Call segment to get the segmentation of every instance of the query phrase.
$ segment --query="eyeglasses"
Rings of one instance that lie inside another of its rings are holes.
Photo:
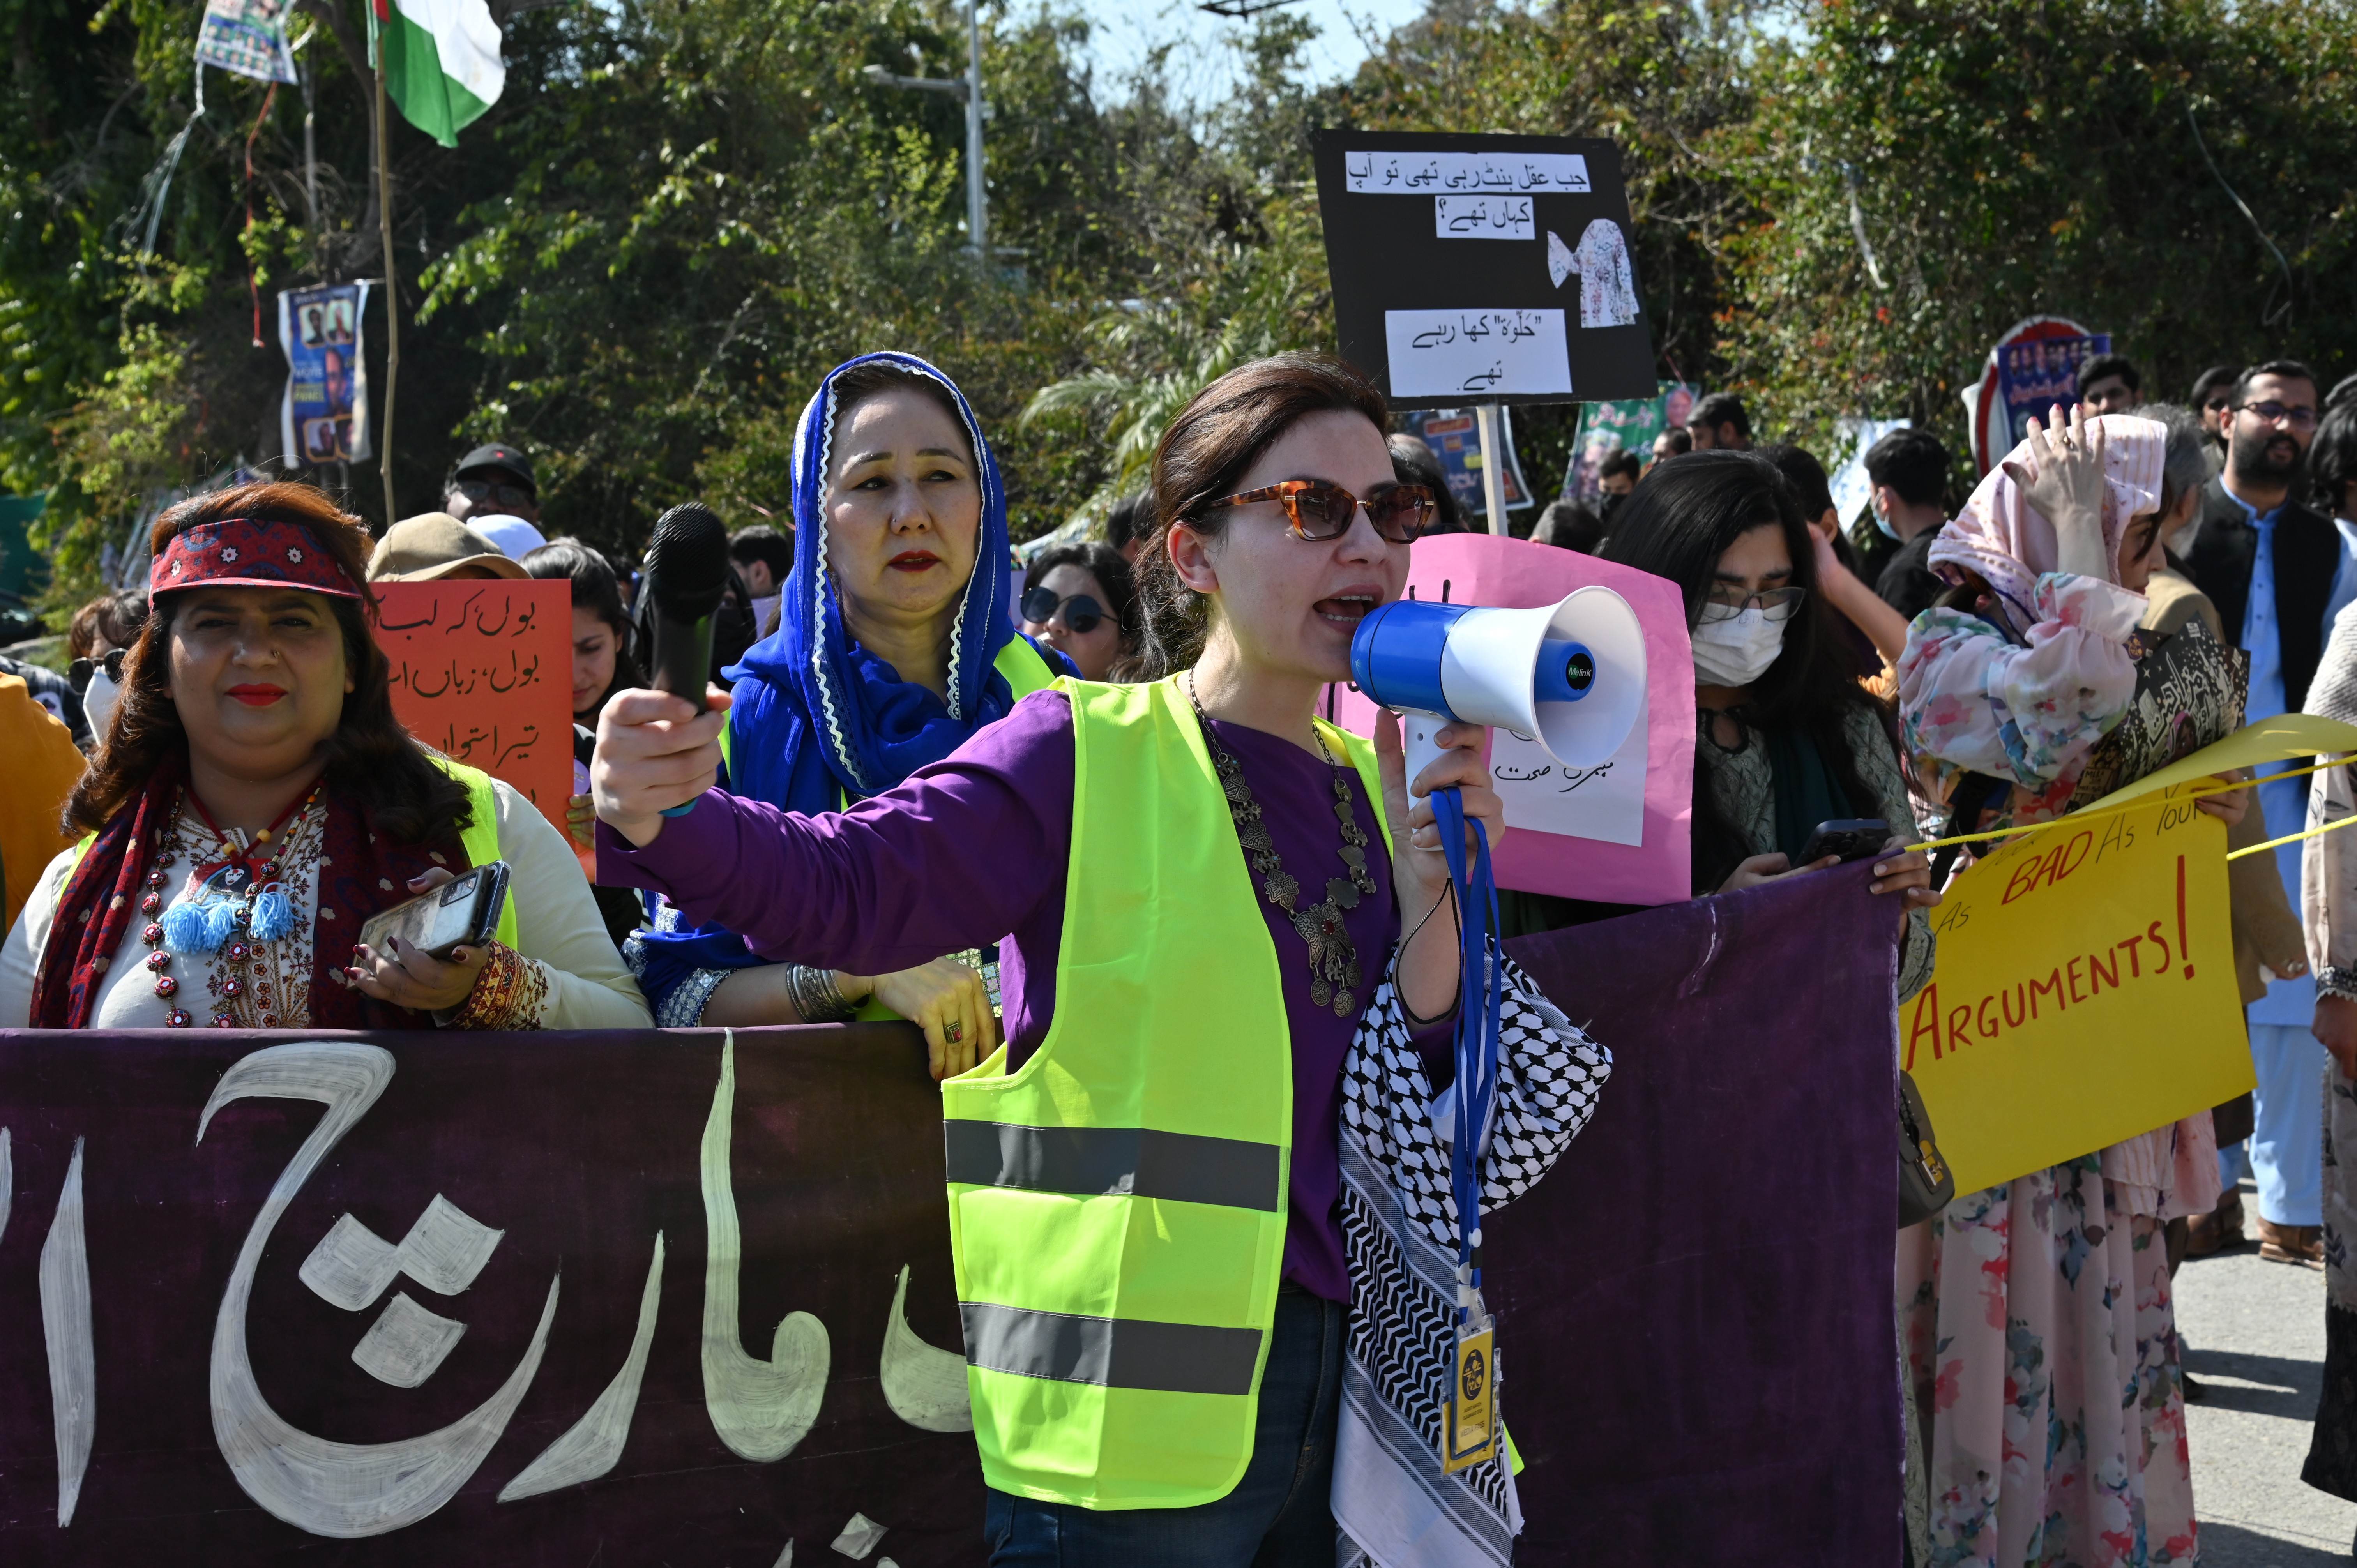
[[[1054,618],[1060,607],[1066,627],[1075,635],[1085,635],[1094,630],[1101,621],[1109,618],[1098,602],[1089,595],[1074,595],[1060,600],[1052,589],[1043,585],[1031,588],[1022,598],[1019,607],[1026,621],[1034,625],[1045,626]]]
[[[111,681],[120,685],[124,662],[129,649],[116,648],[99,657],[78,657],[70,662],[69,678],[71,690],[79,695],[86,693],[97,671],[102,668]]]
[[[1283,503],[1292,532],[1301,540],[1322,542],[1346,534],[1358,510],[1363,506],[1377,534],[1392,543],[1410,543],[1418,536],[1437,511],[1437,499],[1427,487],[1402,483],[1383,488],[1364,499],[1338,486],[1315,480],[1290,480],[1207,503],[1200,510],[1207,512],[1273,499]]]
[[[1770,622],[1788,622],[1796,613],[1808,590],[1797,585],[1751,593],[1735,585],[1714,585],[1708,591],[1699,619],[1704,622],[1732,620],[1755,604]]]
[[[530,488],[500,481],[459,478],[450,488],[477,503],[491,499],[508,506],[533,506],[536,500],[536,493]]]
[[[2230,411],[2233,406],[2230,396],[2222,394],[2205,401],[2201,406],[2204,412],[2214,413],[2222,413]]]
[[[2318,412],[2312,407],[2288,407],[2276,401],[2243,404],[2235,411],[2251,413],[2268,424],[2284,424],[2296,430],[2311,430],[2318,423]]]

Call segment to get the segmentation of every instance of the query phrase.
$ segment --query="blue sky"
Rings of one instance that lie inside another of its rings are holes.
[[[1240,25],[1200,11],[1187,0],[1079,0],[1076,8],[1092,23],[1092,48],[1102,92],[1160,43],[1178,42],[1169,59],[1172,78],[1184,94],[1200,102],[1221,95],[1236,70],[1236,55],[1222,40]],[[1300,0],[1287,8],[1308,16],[1321,32],[1307,51],[1308,74],[1314,80],[1331,80],[1351,73],[1368,54],[1360,31],[1372,26],[1378,37],[1422,14],[1424,0]]]

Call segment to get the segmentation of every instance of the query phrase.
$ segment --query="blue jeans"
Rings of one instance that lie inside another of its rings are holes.
[[[989,1490],[985,1525],[992,1568],[1332,1568],[1336,1548],[1330,1498],[1346,1317],[1345,1307],[1286,1285],[1278,1295],[1272,1340],[1260,1388],[1254,1450],[1244,1475],[1232,1492],[1216,1501],[1189,1508],[1099,1511]]]
[[[2255,1024],[2249,1028],[2255,1072],[2255,1129],[2249,1144],[2248,1159],[2256,1185],[2260,1218],[2278,1226],[2313,1226],[2322,1224],[2322,1155],[2325,1079],[2331,1059],[2306,1026]]]

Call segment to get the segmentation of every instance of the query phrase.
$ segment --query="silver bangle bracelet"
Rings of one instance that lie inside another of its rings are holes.
[[[804,1023],[814,1024],[847,1022],[856,1016],[858,1008],[843,996],[830,970],[798,964],[789,965],[788,983],[791,996]]]

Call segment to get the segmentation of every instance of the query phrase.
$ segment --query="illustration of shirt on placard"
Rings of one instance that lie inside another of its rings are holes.
[[[1641,314],[1624,236],[1619,225],[1609,219],[1598,219],[1588,225],[1569,258],[1571,270],[1577,270],[1581,283],[1581,328],[1586,328],[1628,326]],[[1564,282],[1560,240],[1550,231],[1550,270],[1557,287]]]

